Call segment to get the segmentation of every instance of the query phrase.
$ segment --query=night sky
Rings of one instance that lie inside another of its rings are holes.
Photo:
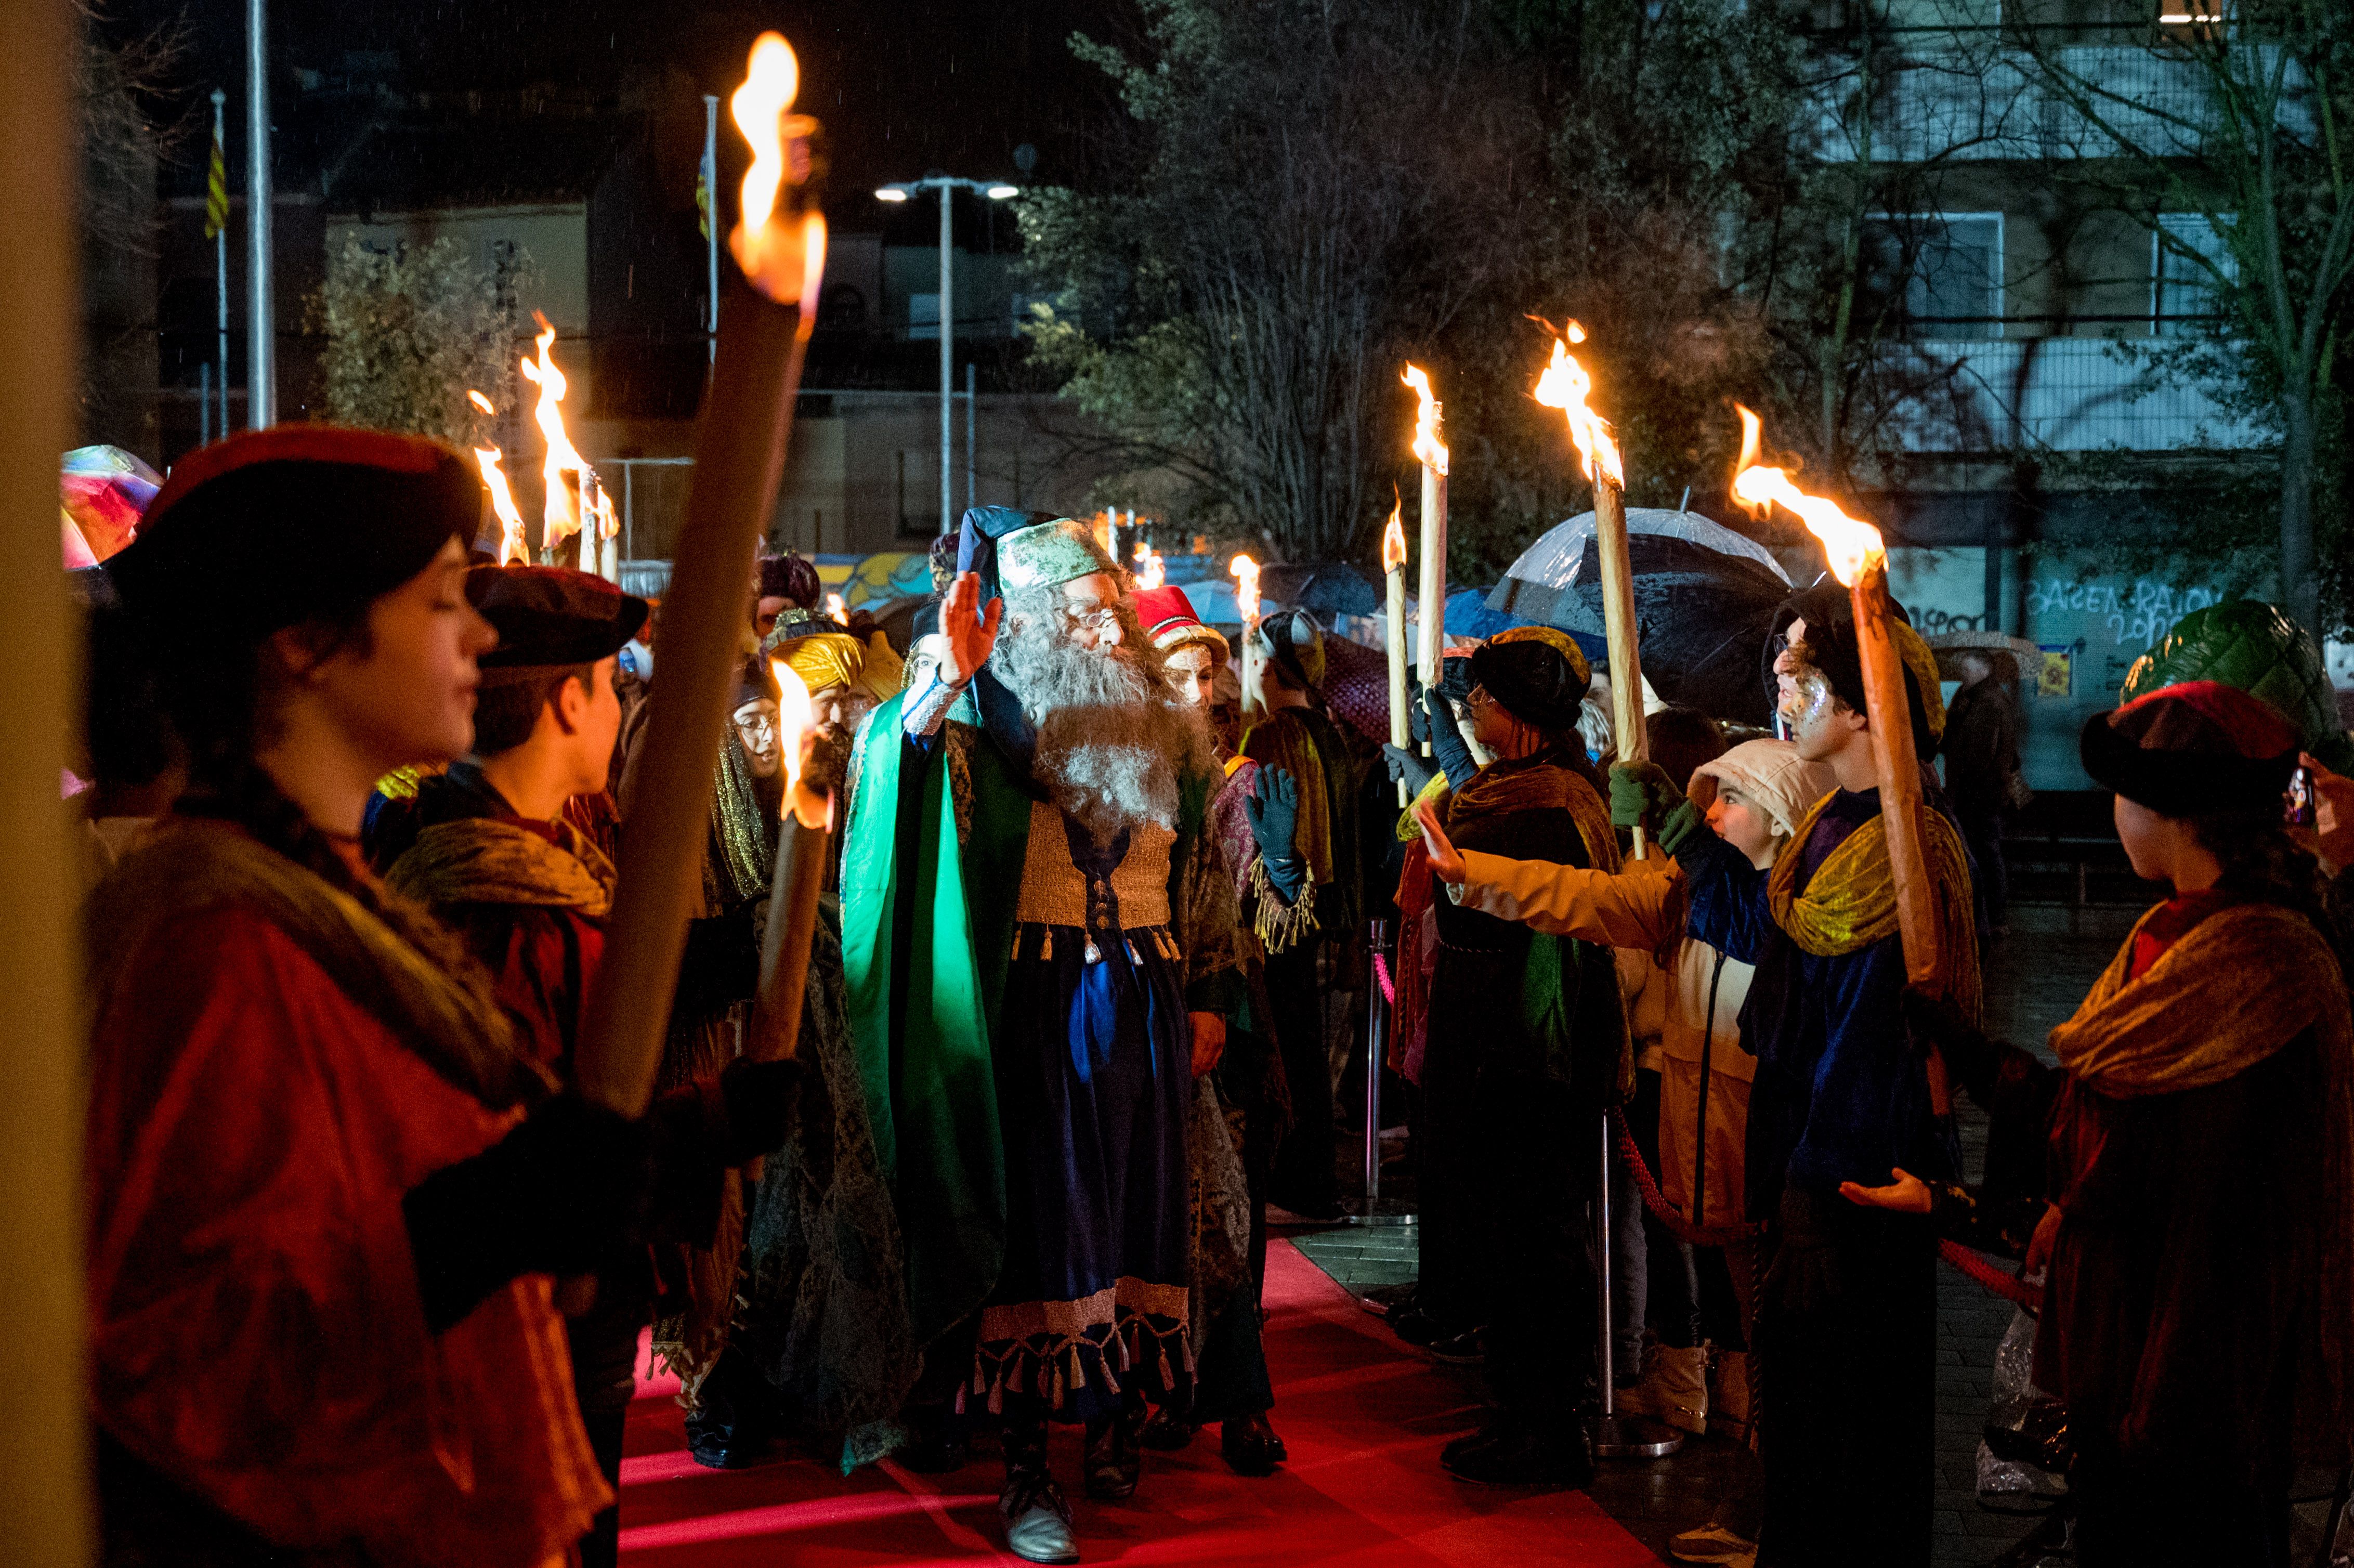
[[[1065,43],[1075,29],[1108,41],[1132,41],[1136,18],[1125,6],[1069,0],[829,0],[770,6],[699,0],[280,0],[270,8],[280,183],[301,185],[332,152],[324,138],[306,142],[298,71],[342,90],[345,116],[380,87],[414,116],[418,93],[437,95],[428,117],[464,112],[447,94],[482,93],[495,106],[542,90],[578,106],[654,108],[663,141],[701,143],[701,92],[721,94],[723,159],[735,156],[723,100],[740,77],[748,43],[765,26],[784,31],[802,63],[801,110],[820,117],[830,173],[827,204],[839,228],[878,228],[867,194],[876,184],[938,170],[980,178],[1014,177],[1017,145],[1036,148],[1035,181],[1087,185],[1104,173],[1099,148],[1117,107],[1100,73],[1074,60]],[[238,0],[110,0],[102,25],[118,38],[176,26],[181,47],[154,118],[184,126],[166,192],[197,189],[213,85],[228,90],[232,186],[241,185],[245,6]]]

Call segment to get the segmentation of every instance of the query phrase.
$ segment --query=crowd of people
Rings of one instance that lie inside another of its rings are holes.
[[[1305,609],[1272,609],[1235,645],[1172,587],[1140,588],[1085,524],[1001,507],[969,510],[906,641],[823,610],[814,567],[777,556],[747,586],[738,671],[652,1107],[628,1118],[584,1088],[578,1054],[660,683],[657,607],[580,571],[482,564],[473,466],[424,439],[304,427],[233,436],[181,461],[117,554],[69,574],[90,614],[90,703],[78,779],[90,873],[89,1305],[106,1558],[110,1563],[610,1564],[623,1432],[642,1339],[679,1378],[694,1458],[726,1469],[788,1454],[945,1474],[1000,1449],[1005,1545],[1034,1563],[1082,1558],[1049,1431],[1078,1427],[1084,1493],[1117,1500],[1208,1425],[1238,1477],[1283,1466],[1261,1308],[1270,1224],[1339,1218],[1342,1080],[1379,1075],[1407,1128],[1420,1277],[1377,1304],[1414,1353],[1484,1365],[1492,1407],[1438,1462],[1469,1484],[1582,1487],[1602,1401],[1740,1443],[1749,1484],[1677,1556],[1784,1568],[1929,1562],[1939,1237],[2014,1258],[2042,1300],[2029,1445],[2071,1491],[2082,1563],[2285,1564],[2292,1476],[2353,1462],[2354,1104],[2338,867],[2354,860],[2354,786],[2311,758],[2326,738],[2222,679],[2177,680],[2091,720],[2081,750],[2137,871],[2166,890],[2045,1054],[1982,1033],[1981,958],[2001,916],[2000,822],[2019,807],[2017,711],[1988,660],[1948,712],[1935,655],[1898,619],[1908,733],[1874,736],[1847,590],[1794,593],[1760,657],[1778,735],[1663,707],[1621,758],[1580,642],[1540,625],[1449,649],[1401,747],[1337,700],[1344,648]],[[834,797],[838,826],[792,1053],[749,1053],[790,762],[778,669],[807,690],[817,730],[805,779]],[[1876,749],[1921,759],[1935,975],[1905,961]],[[1365,1058],[1373,932],[1395,993],[1385,1058]],[[1991,1118],[1983,1180],[1964,1180],[1955,1095]],[[2282,807],[2300,765],[2323,802],[2310,828]]]

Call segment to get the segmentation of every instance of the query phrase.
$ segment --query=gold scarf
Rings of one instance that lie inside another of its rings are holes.
[[[609,913],[616,875],[610,861],[570,823],[560,819],[551,825],[565,841],[562,848],[528,828],[490,818],[465,818],[429,826],[387,872],[386,882],[392,890],[429,906],[472,904],[541,905],[575,908],[594,919]]]
[[[2127,1098],[2198,1089],[2221,1083],[2258,1065],[2310,1030],[2316,1038],[2326,1131],[2321,1192],[2315,1193],[2321,1252],[2315,1267],[2316,1310],[2296,1366],[2294,1433],[2299,1457],[2335,1467],[2348,1464],[2354,1415],[2354,1026],[2336,954],[2305,916],[2276,906],[2252,904],[2225,908],[2190,928],[2140,976],[2127,980],[2135,941],[2156,910],[2142,916],[2073,1018],[2052,1031],[2049,1041],[2065,1070],[2085,1088],[2108,1097]]]
[[[1884,816],[1876,815],[1854,830],[1819,865],[1802,895],[1796,890],[1799,862],[1817,823],[1837,793],[1828,794],[1805,815],[1769,874],[1768,901],[1776,922],[1803,951],[1820,958],[1852,954],[1899,931],[1899,919]],[[1938,948],[1937,980],[1931,989],[1976,1023],[1982,1001],[1968,862],[1959,836],[1944,816],[1924,804],[1920,811],[1924,852],[1931,875]]]

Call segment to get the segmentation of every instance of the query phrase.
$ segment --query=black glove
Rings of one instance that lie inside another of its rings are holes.
[[[756,917],[766,900],[753,900],[729,914],[690,920],[673,1005],[674,1012],[686,1016],[715,1012],[755,996],[758,982],[760,943]]]
[[[1409,797],[1418,797],[1438,773],[1436,766],[1412,750],[1386,744],[1382,747],[1386,770],[1391,780],[1403,782],[1407,786]]]
[[[1907,984],[1902,994],[1902,1012],[1916,1051],[1925,1055],[1933,1046],[1942,1054],[1952,1080],[1983,1107],[1993,1104],[2003,1046],[1969,1023],[1949,1002]]]
[[[1821,1313],[1835,1305],[1843,1294],[1840,1268],[1824,1200],[1796,1186],[1785,1188],[1779,1204],[1779,1241],[1762,1284],[1766,1293],[1787,1311],[1804,1314]]]
[[[1288,903],[1294,899],[1306,878],[1306,866],[1295,845],[1299,810],[1299,789],[1296,779],[1286,768],[1263,765],[1258,768],[1252,792],[1245,799],[1246,816],[1271,884]]]
[[[791,1128],[806,1072],[805,1065],[799,1057],[760,1062],[739,1056],[722,1070],[717,1080],[726,1124],[723,1159],[727,1165],[740,1165],[779,1149]]]
[[[503,1139],[479,1154],[433,1171],[403,1197],[403,1210],[429,1330],[438,1335],[508,1281],[525,1273],[574,1274],[590,1272],[643,1228],[652,1182],[647,1128],[568,1091],[540,1103]]]
[[[1468,784],[1479,768],[1460,730],[1451,704],[1440,691],[1426,688],[1422,694],[1422,705],[1431,739],[1434,759],[1451,785],[1458,789]]]

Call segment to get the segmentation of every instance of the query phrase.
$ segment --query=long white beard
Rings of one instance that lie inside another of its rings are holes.
[[[1175,832],[1179,817],[1181,772],[1202,769],[1210,756],[1207,735],[1197,714],[1175,702],[1159,673],[1129,645],[1090,651],[1069,643],[1049,620],[1024,618],[1009,626],[993,662],[1001,678],[1020,701],[1038,735],[1033,771],[1056,804],[1103,842],[1131,823],[1152,823]]]

